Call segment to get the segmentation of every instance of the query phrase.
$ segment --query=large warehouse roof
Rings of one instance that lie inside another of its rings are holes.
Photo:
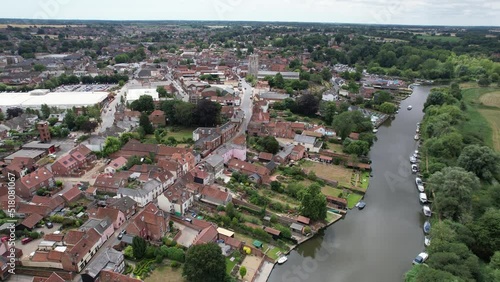
[[[68,108],[75,106],[88,106],[97,104],[103,101],[108,96],[108,92],[50,92],[40,95],[40,92],[32,91],[33,92],[19,93],[0,93],[0,108],[20,107],[23,108],[40,108],[42,104],[46,104],[51,107]]]
[[[152,89],[129,89],[127,92],[126,97],[126,101],[130,101],[129,102],[133,101],[138,100],[140,96],[147,95],[152,96],[152,97],[154,101],[158,101],[159,99],[159,95],[155,88],[150,88]]]

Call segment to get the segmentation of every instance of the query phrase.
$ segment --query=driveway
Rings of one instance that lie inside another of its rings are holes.
[[[37,239],[30,242],[24,245],[21,242],[21,238],[19,238],[16,242],[16,247],[22,250],[23,251],[23,255],[22,259],[29,259],[29,255],[33,252],[34,252],[38,249],[38,245],[43,241],[43,237],[38,239]],[[40,228],[36,228],[32,231],[40,232],[44,232],[44,234],[48,234],[53,233],[53,232],[58,230],[61,226],[61,224],[55,223],[54,224],[53,228],[42,227]]]
[[[183,225],[174,222],[174,227],[180,230],[181,234],[181,236],[177,239],[177,243],[181,245],[186,247],[190,247],[198,234],[198,231]]]

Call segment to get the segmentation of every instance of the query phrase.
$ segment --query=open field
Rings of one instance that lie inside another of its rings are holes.
[[[498,88],[471,88],[463,91],[463,99],[467,102],[468,106],[466,112],[467,120],[462,127],[461,130],[464,136],[467,135],[475,136],[481,138],[489,146],[498,151],[500,150],[500,132],[499,134],[500,126],[500,109],[493,106],[485,105],[481,100],[482,96],[486,96],[483,101],[497,102],[497,95],[487,95],[491,93],[499,93]]]
[[[429,41],[436,40],[448,42],[457,42],[461,40],[461,38],[453,36],[441,36],[423,35],[420,35],[416,36],[420,39],[429,40]]]
[[[165,282],[163,281],[170,282],[183,282],[185,281],[183,277],[182,276],[182,268],[173,269],[172,267],[168,266],[162,266],[157,268],[152,272],[150,276],[144,279],[145,282]]]
[[[339,197],[339,195],[343,192],[342,189],[333,188],[328,186],[324,186],[326,187],[322,187],[321,192],[325,195],[335,197]]]
[[[497,91],[493,92],[487,93],[481,96],[480,99],[481,103],[485,105],[486,106],[488,106],[500,108],[500,91]]]
[[[353,171],[342,166],[338,165],[330,165],[321,163],[309,162],[304,162],[304,168],[307,172],[312,171],[319,177],[321,178],[338,181],[339,185],[347,187],[351,187],[351,178]]]
[[[486,109],[480,109],[479,111],[482,116],[487,120],[490,125],[492,129],[492,140],[493,146],[496,151],[500,151],[500,110]]]
[[[342,153],[343,147],[341,144],[330,143],[326,143],[328,148],[328,150],[330,150],[337,153]]]

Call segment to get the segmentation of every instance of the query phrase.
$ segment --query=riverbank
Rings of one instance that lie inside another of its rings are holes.
[[[413,139],[415,132],[415,126],[423,117],[422,108],[431,87],[417,86],[414,90],[413,94],[401,102],[401,109],[413,105],[413,111],[400,111],[394,120],[388,119],[379,129],[377,136],[378,140],[371,149],[369,157],[372,161],[373,175],[364,199],[367,205],[364,210],[350,209],[344,220],[338,221],[321,231],[314,237],[299,245],[291,251],[285,264],[275,266],[268,282],[289,281],[373,281],[373,277],[377,277],[378,281],[400,281],[402,276],[411,266],[411,261],[417,253],[423,249],[423,235],[421,229],[422,219],[418,195],[409,166],[408,157],[416,148],[416,143]]]

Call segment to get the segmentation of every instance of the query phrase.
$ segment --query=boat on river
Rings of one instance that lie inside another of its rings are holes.
[[[415,140],[419,140],[420,138],[419,134],[416,134],[414,137]]]
[[[407,110],[412,110],[412,106],[410,104],[407,108]]]
[[[279,258],[277,262],[279,263],[277,264],[282,264],[286,262],[287,261],[287,257],[285,256],[283,256]]]

